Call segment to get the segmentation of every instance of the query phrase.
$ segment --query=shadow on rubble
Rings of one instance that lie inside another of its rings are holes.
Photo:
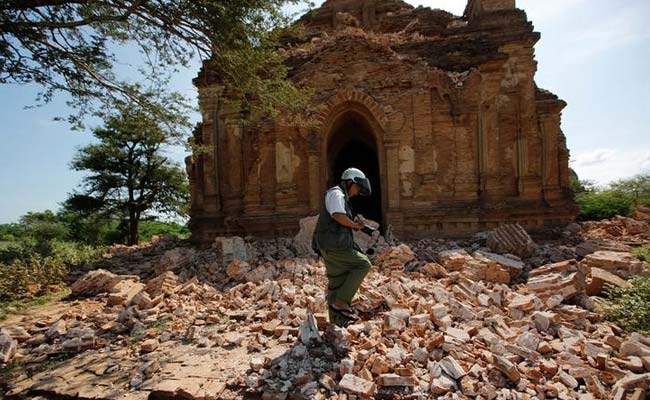
[[[298,339],[288,350],[281,355],[271,360],[264,360],[256,366],[253,362],[246,378],[249,395],[254,395],[265,400],[305,399],[312,399],[320,391],[325,391],[332,395],[336,388],[337,376],[339,372],[348,369],[352,370],[353,362],[348,356],[349,347],[342,329],[328,323],[323,319],[319,317],[320,329],[313,314],[309,313],[306,320],[302,323],[297,333]]]
[[[269,319],[281,320],[282,326],[298,330],[298,316],[291,311],[306,304],[293,304],[297,298],[307,298],[310,303],[323,302],[321,265],[313,260],[297,258],[290,239],[226,242],[233,239],[225,238],[208,249],[200,250],[174,237],[164,237],[138,247],[114,246],[103,259],[72,270],[69,279],[72,294],[64,301],[74,304],[78,298],[89,297],[106,305],[101,311],[90,315],[67,315],[60,319],[71,326],[89,328],[84,337],[62,336],[48,347],[52,352],[67,345],[79,346],[71,353],[72,359],[59,365],[49,365],[48,370],[27,379],[13,391],[18,395],[36,394],[66,398],[70,386],[70,397],[96,398],[106,395],[111,381],[164,398],[182,397],[201,398],[198,389],[213,393],[229,392],[236,398],[255,398],[264,393],[247,388],[261,386],[267,377],[255,386],[255,376],[262,378],[260,371],[242,374],[248,366],[246,346],[241,342],[249,341],[249,324],[261,325]],[[344,355],[321,338],[315,346],[308,337],[305,343],[297,342],[284,357],[277,357],[268,365],[283,366],[282,360],[302,359],[300,366],[317,365],[309,370],[317,380],[320,372],[335,370]],[[241,379],[227,378],[228,370],[224,369],[224,354],[237,360],[229,370],[238,372]],[[166,378],[154,386],[148,387],[149,376]],[[290,374],[292,386],[300,369]],[[251,262],[234,262],[242,256]],[[274,333],[255,331],[262,337]],[[55,329],[43,326],[41,332]]]

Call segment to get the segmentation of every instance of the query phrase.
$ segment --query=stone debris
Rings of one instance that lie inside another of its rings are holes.
[[[370,381],[363,379],[351,374],[345,374],[339,383],[339,386],[344,392],[362,397],[363,398],[368,398],[372,396],[376,389],[376,384]]]
[[[598,251],[631,252],[631,247],[625,244],[608,239],[588,239],[579,244],[575,248],[575,253],[578,257],[583,258]]]
[[[481,280],[498,283],[508,284],[512,281],[520,277],[524,270],[525,265],[521,260],[515,259],[515,256],[508,257],[493,253],[477,251],[473,253],[473,259],[469,264],[471,278],[475,280]]]
[[[149,353],[157,349],[159,345],[159,341],[155,338],[150,338],[152,339],[148,339],[141,343],[140,347],[141,351]]]
[[[139,272],[122,275],[106,270],[92,271],[75,282],[77,300],[69,299],[64,310],[54,315],[27,316],[0,327],[0,362],[36,363],[63,352],[74,356],[49,371],[19,377],[7,388],[11,397],[33,392],[59,396],[98,398],[129,394],[140,398],[173,397],[191,399],[240,398],[242,391],[268,399],[309,398],[430,398],[438,396],[465,396],[469,398],[632,398],[647,389],[650,370],[650,339],[638,334],[625,336],[619,327],[603,322],[589,298],[608,284],[623,286],[629,284],[611,271],[636,271],[636,262],[626,253],[613,256],[598,251],[581,261],[570,259],[533,268],[527,259],[491,252],[480,238],[470,243],[426,240],[389,247],[377,255],[353,305],[363,318],[343,329],[328,324],[323,262],[314,258],[296,258],[290,241],[259,242],[259,249],[248,246],[254,242],[244,240],[248,260],[233,259],[224,266],[215,253],[235,254],[242,242],[235,238],[203,251],[166,248],[159,254],[147,254],[146,248],[120,253],[109,261],[131,259],[131,264],[115,266],[119,270]],[[124,382],[123,387],[112,393],[113,382]],[[193,276],[178,270],[179,266],[197,273]],[[60,382],[76,382],[74,389]]]
[[[15,356],[18,344],[18,341],[12,338],[8,335],[3,332],[0,332],[0,364],[6,364],[10,362]]]
[[[404,269],[405,265],[416,259],[415,253],[405,244],[400,244],[400,245],[389,248],[377,256],[375,263],[380,269]]]
[[[513,254],[523,258],[531,256],[535,251],[537,246],[522,226],[518,224],[512,224],[508,225],[503,225],[490,232],[487,238],[487,245],[493,252],[501,254]]]
[[[650,206],[638,206],[635,210],[634,215],[634,219],[638,221],[647,222],[645,223],[650,223]]]
[[[650,239],[650,222],[647,218],[647,207],[637,209],[635,218],[631,218],[618,216],[608,220],[583,222],[584,231],[583,236],[588,239],[605,239],[614,240],[628,244],[638,244],[647,243]]]
[[[312,248],[312,240],[318,218],[318,214],[314,216],[311,216],[300,219],[299,224],[300,230],[293,239],[295,249],[298,256],[303,257],[315,257],[316,255]]]
[[[298,332],[298,336],[303,345],[307,346],[314,342],[318,342],[322,341],[322,339],[318,329],[318,325],[314,316],[310,311],[308,311],[306,320],[301,324]]]
[[[236,260],[243,261],[248,261],[249,257],[244,240],[240,237],[235,236],[233,237],[216,237],[214,244],[218,261],[224,267]]]
[[[589,269],[589,274],[586,285],[586,293],[590,296],[597,296],[602,295],[604,291],[608,286],[611,287],[627,288],[631,287],[631,284],[620,277],[611,273],[611,272],[598,268],[593,267]]]
[[[585,261],[589,268],[598,268],[619,276],[625,279],[633,275],[640,273],[644,264],[631,254],[626,252],[598,251],[585,257]]]
[[[83,278],[76,281],[70,287],[72,296],[91,296],[103,293],[124,290],[128,290],[129,282],[138,282],[140,278],[137,276],[133,276],[117,275],[111,272],[101,269],[87,273]],[[119,298],[117,302],[119,303]]]
[[[51,325],[45,334],[45,339],[50,340],[55,339],[62,336],[66,333],[67,328],[66,327],[66,323],[64,319],[60,319],[55,322],[55,323]]]
[[[24,328],[19,326],[7,326],[0,329],[0,332],[11,338],[16,340],[20,343],[22,343],[32,339],[32,335]]]

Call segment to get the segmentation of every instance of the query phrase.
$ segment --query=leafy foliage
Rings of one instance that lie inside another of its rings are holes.
[[[189,238],[190,232],[187,226],[171,222],[165,222],[153,220],[146,220],[141,222],[140,227],[140,240],[145,241],[149,241],[153,236],[166,235],[172,235],[184,239]]]
[[[587,181],[572,181],[572,185],[575,195],[575,199],[581,210],[578,219],[582,221],[606,219],[611,218],[617,215],[626,216],[630,216],[637,205],[650,205],[650,174],[646,174],[613,183],[607,187],[603,188],[599,188]]]
[[[10,242],[17,241],[21,237],[25,235],[24,229],[21,225],[14,223],[9,224],[0,224],[0,242]]]
[[[60,290],[68,273],[68,268],[97,258],[100,252],[97,248],[72,242],[53,240],[43,247],[42,242],[32,243],[24,241],[18,246],[5,251],[0,251],[0,302],[20,300],[53,292]]]
[[[616,182],[611,185],[611,189],[626,194],[631,200],[633,208],[639,205],[646,205],[650,204],[650,174],[643,175],[640,175],[630,179],[622,180]]]
[[[650,262],[650,246],[643,246],[645,247],[640,247],[632,249],[632,254],[633,254],[642,261],[646,262]]]
[[[618,324],[624,329],[629,332],[635,331],[644,334],[650,333],[650,277],[636,277],[631,280],[632,288],[610,288],[608,291],[608,298],[603,309],[605,315],[607,319]]]
[[[597,190],[599,191],[581,193],[576,196],[576,201],[580,207],[580,213],[577,219],[581,221],[598,220],[611,218],[618,215],[623,216],[629,216],[632,211],[632,200],[626,193],[613,190]]]
[[[138,223],[146,212],[154,211],[158,213],[175,214],[183,213],[188,201],[188,186],[185,171],[167,159],[163,154],[164,145],[169,141],[169,136],[156,120],[149,118],[146,113],[135,107],[119,109],[116,114],[106,119],[104,127],[92,131],[99,143],[89,145],[81,149],[71,163],[73,169],[91,173],[83,179],[83,193],[77,193],[69,198],[66,205],[68,209],[77,210],[91,214],[114,215],[125,215],[129,222],[129,244],[138,243]]]
[[[282,58],[276,51],[278,34],[290,20],[279,11],[284,4],[298,2],[302,0],[94,0],[83,1],[63,0],[4,0],[0,6],[0,83],[35,83],[43,86],[38,102],[49,102],[56,92],[68,92],[72,97],[71,105],[81,113],[71,116],[71,122],[78,123],[89,112],[94,101],[100,104],[96,111],[118,102],[135,102],[152,118],[156,118],[164,124],[175,125],[180,111],[187,103],[183,97],[165,90],[168,79],[178,66],[187,66],[192,57],[200,57],[216,79],[237,91],[273,107],[289,104],[300,97],[300,91],[287,81]],[[134,84],[119,76],[113,65],[128,65],[132,60],[119,57],[114,50],[126,45],[136,46],[140,52],[141,75],[146,81]]]

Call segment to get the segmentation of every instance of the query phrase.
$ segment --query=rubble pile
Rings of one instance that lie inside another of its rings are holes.
[[[522,226],[518,224],[501,225],[490,233],[487,238],[487,245],[493,252],[501,254],[506,253],[513,254],[523,258],[525,258],[531,255],[535,252],[537,246]]]
[[[647,207],[637,209],[636,215],[639,219],[618,216],[608,220],[583,222],[584,229],[583,236],[589,239],[607,239],[634,244],[650,243],[650,221],[644,220]]]
[[[638,221],[644,221],[642,222],[650,223],[650,206],[640,206],[635,209],[634,215],[634,219]]]
[[[263,239],[234,237],[218,237],[208,249],[191,248],[188,243],[174,238],[155,239],[147,245],[127,246],[115,245],[100,262],[89,263],[73,270],[70,275],[70,283],[75,282],[87,273],[99,269],[104,269],[120,275],[135,275],[146,281],[168,271],[175,272],[183,282],[194,277],[219,289],[223,289],[239,279],[249,279],[239,276],[234,279],[225,272],[228,266],[235,260],[246,263],[257,277],[255,280],[271,279],[279,274],[279,260],[292,259],[296,257],[294,242],[291,238]]]
[[[387,269],[374,269],[364,283],[357,308],[364,311],[387,309],[344,329],[336,330],[330,345],[299,343],[281,358],[270,363],[267,369],[257,372],[254,389],[264,391],[267,398],[286,398],[287,391],[313,398],[319,385],[324,390],[323,397],[342,398],[349,396],[388,398],[398,393],[416,398],[427,398],[456,393],[472,398],[612,398],[634,393],[636,388],[645,389],[650,382],[650,358],[642,359],[648,338],[637,335],[625,340],[616,326],[601,322],[600,315],[568,302],[585,292],[588,265],[572,260],[535,270],[528,284],[516,289],[506,285],[468,279],[464,272],[445,270],[446,277],[435,280],[422,273],[409,273],[399,269],[396,261],[390,262]],[[464,258],[463,263],[470,264],[473,257],[466,253],[445,254],[451,260]],[[336,369],[330,370],[338,349],[348,349],[346,356],[340,360]],[[405,250],[393,248],[387,258],[393,260]]]
[[[326,311],[323,267],[314,260],[286,259],[279,263],[284,269],[277,273],[274,280],[241,283],[221,291],[195,277],[185,281],[169,270],[143,284],[137,276],[118,275],[104,270],[92,271],[71,286],[75,297],[94,296],[86,300],[78,300],[63,315],[51,315],[43,319],[25,317],[17,324],[3,326],[0,335],[1,362],[6,363],[12,361],[33,362],[63,353],[79,354],[80,359],[99,357],[115,360],[115,349],[133,348],[136,354],[120,355],[128,368],[105,368],[100,375],[107,381],[124,380],[123,392],[135,391],[145,395],[153,391],[169,391],[170,386],[178,385],[172,392],[189,383],[183,378],[186,370],[170,371],[168,376],[157,374],[158,370],[173,362],[173,357],[186,355],[197,349],[243,347],[246,352],[257,353],[282,343],[291,343],[299,334],[299,326],[307,315],[307,310]],[[37,374],[31,378],[24,377],[10,388],[10,395],[46,389],[56,394],[69,395],[52,382],[50,374]],[[63,372],[77,366],[87,367],[88,363],[73,363],[73,358]],[[86,369],[74,372],[82,375],[90,372]],[[95,392],[108,393],[108,386],[103,392],[98,388]],[[230,264],[241,263],[236,260]],[[279,338],[271,343],[273,337]]]
[[[202,399],[260,396],[264,399],[455,398],[502,399],[642,399],[650,385],[650,338],[635,334],[627,336],[617,326],[602,321],[594,299],[608,285],[629,286],[625,278],[640,272],[644,265],[626,252],[594,251],[581,260],[573,258],[545,264],[531,270],[530,262],[546,245],[535,246],[517,230],[504,229],[514,246],[500,248],[501,255],[484,246],[490,239],[489,232],[478,242],[427,240],[389,247],[375,257],[353,305],[363,318],[343,329],[328,324],[323,262],[313,258],[297,258],[290,239],[262,241],[238,238],[218,238],[210,249],[200,250],[187,247],[136,250],[116,255],[105,264],[116,268],[91,270],[71,285],[72,297],[49,312],[16,317],[0,325],[0,364],[34,365],[67,358],[45,371],[19,375],[2,386],[11,398],[34,394],[89,398],[169,398]],[[528,254],[529,258],[521,258],[511,253]],[[117,265],[127,257],[134,262]]]

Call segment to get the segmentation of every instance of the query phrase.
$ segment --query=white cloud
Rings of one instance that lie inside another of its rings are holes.
[[[621,47],[636,43],[650,38],[650,28],[644,15],[637,10],[630,8],[622,8],[614,15],[598,23],[580,29],[568,35],[567,50],[572,55],[571,58],[575,62],[584,60],[612,49]]]
[[[650,172],[650,156],[649,156],[644,160],[642,161],[640,166],[643,173],[644,172]]]
[[[585,0],[520,0],[516,5],[526,11],[529,19],[542,31],[543,37],[552,38],[553,42],[553,58],[564,64],[563,69],[569,64],[583,64],[596,58],[611,50],[639,43],[650,39],[650,26],[647,22],[647,16],[650,12],[650,3],[640,1],[636,2],[632,1],[621,5],[600,0],[589,2]]]
[[[572,158],[571,162],[572,166],[579,167],[593,166],[604,163],[612,159],[616,152],[614,149],[596,149],[586,152],[579,152]]]
[[[573,153],[571,161],[571,166],[576,172],[580,179],[584,179],[594,181],[600,185],[604,185],[610,182],[631,177],[643,173],[650,173],[650,149],[610,149],[595,149],[587,151],[580,151]]]

